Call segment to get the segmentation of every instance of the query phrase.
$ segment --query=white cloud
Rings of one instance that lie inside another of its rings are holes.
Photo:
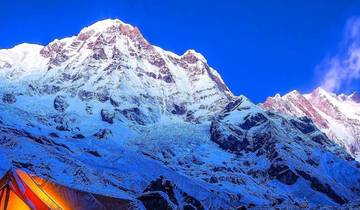
[[[343,88],[348,88],[347,86],[351,85],[352,82],[360,78],[360,17],[355,17],[357,18],[352,18],[347,22],[344,35],[344,38],[341,44],[341,52],[335,56],[325,61],[325,65],[321,68],[326,68],[325,76],[322,82],[322,87],[330,91],[337,91]]]

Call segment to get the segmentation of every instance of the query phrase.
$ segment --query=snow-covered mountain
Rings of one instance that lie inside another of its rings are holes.
[[[266,101],[262,104],[263,107],[283,113],[295,116],[305,116],[313,120],[314,123],[331,139],[342,146],[357,159],[360,160],[360,96],[355,92],[349,95],[342,94],[336,95],[321,88],[317,88],[312,92],[308,94],[302,94],[297,91],[293,91],[282,96],[278,94],[273,97],[268,97]]]
[[[235,209],[239,207],[250,208],[316,208],[320,206],[339,207],[343,205],[353,205],[360,196],[360,165],[340,146],[331,141],[307,118],[297,118],[264,109],[254,104],[244,96],[234,96],[215,70],[211,68],[204,57],[191,49],[182,55],[177,55],[150,44],[141,34],[137,28],[117,20],[104,20],[84,29],[76,36],[54,41],[46,46],[22,44],[10,49],[0,50],[0,153],[0,168],[17,167],[61,184],[82,190],[129,200],[136,209]]]
[[[136,27],[123,23],[119,20],[105,20],[96,23],[84,29],[76,36],[54,41],[46,46],[23,44],[9,50],[1,50],[0,55],[0,76],[8,81],[0,86],[16,97],[21,94],[30,95],[59,95],[59,100],[66,101],[66,96],[88,105],[87,110],[93,109],[92,99],[99,103],[113,105],[121,115],[131,121],[138,121],[141,125],[156,122],[165,117],[174,117],[181,118],[187,121],[196,121],[218,112],[233,96],[217,72],[208,65],[204,57],[193,50],[189,50],[180,56],[151,45],[144,38]],[[142,115],[142,119],[133,119],[134,113]]]

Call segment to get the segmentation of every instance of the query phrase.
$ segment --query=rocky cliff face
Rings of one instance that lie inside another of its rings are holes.
[[[360,148],[360,107],[359,96],[356,92],[350,95],[340,94],[338,95],[328,92],[321,88],[318,88],[311,93],[302,95],[298,91],[294,91],[283,96],[276,95],[275,97],[270,97],[261,105],[267,109],[295,116],[305,116],[309,118],[331,139],[345,148],[351,155],[359,160]]]
[[[175,55],[150,44],[141,34],[137,28],[117,20],[104,20],[84,29],[76,36],[54,41],[46,46],[23,44],[7,50],[0,50],[0,154],[0,172],[10,167],[21,168],[64,185],[99,194],[132,200],[135,208],[188,209],[208,209],[265,208],[316,208],[323,206],[357,205],[352,202],[360,197],[360,165],[338,145],[321,132],[315,125],[324,130],[332,127],[313,104],[323,102],[314,99],[309,95],[293,102],[301,105],[290,107],[292,112],[306,112],[308,117],[297,118],[264,109],[252,103],[244,96],[234,96],[226,86],[217,72],[209,66],[205,58],[191,49],[182,55]],[[335,107],[329,106],[323,110],[331,112],[334,118],[343,119]],[[290,114],[288,105],[282,105],[277,110]],[[355,102],[356,95],[347,97]]]

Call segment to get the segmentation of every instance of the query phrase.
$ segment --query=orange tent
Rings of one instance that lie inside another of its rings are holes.
[[[0,180],[0,210],[73,210],[75,209],[80,210],[105,209],[131,209],[134,205],[133,201],[103,196],[77,190],[53,183],[34,175],[30,175],[23,171],[18,169],[14,170],[9,170]]]
[[[33,186],[29,186],[20,175],[17,171],[11,171],[10,169],[0,181],[0,210],[7,210],[17,209],[21,210],[41,209],[47,210],[54,209],[63,209],[59,206],[42,192],[35,192],[39,189],[32,189]],[[27,175],[24,173],[19,170],[20,173],[23,173],[22,175]],[[43,199],[39,196],[44,196]]]

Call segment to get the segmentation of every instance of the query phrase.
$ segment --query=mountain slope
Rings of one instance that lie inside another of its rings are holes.
[[[296,116],[306,116],[313,120],[316,125],[324,132],[326,133],[328,137],[344,147],[351,154],[358,159],[360,158],[360,103],[359,96],[356,92],[349,95],[342,94],[338,95],[328,92],[321,88],[318,88],[311,93],[302,95],[298,92],[294,91],[283,96],[270,97],[261,105],[265,108]]]
[[[235,209],[239,207],[291,208],[347,205],[360,197],[360,165],[355,161],[340,147],[332,142],[307,119],[300,119],[269,111],[255,105],[243,96],[234,96],[216,71],[210,67],[204,57],[192,49],[179,56],[147,43],[137,28],[117,20],[104,20],[85,28],[76,36],[54,41],[45,46],[23,44],[7,50],[0,50],[0,97],[0,159],[4,170],[10,167],[22,168],[43,177],[67,186],[100,194],[129,199],[134,203],[134,209],[152,209],[156,207],[163,209]]]

